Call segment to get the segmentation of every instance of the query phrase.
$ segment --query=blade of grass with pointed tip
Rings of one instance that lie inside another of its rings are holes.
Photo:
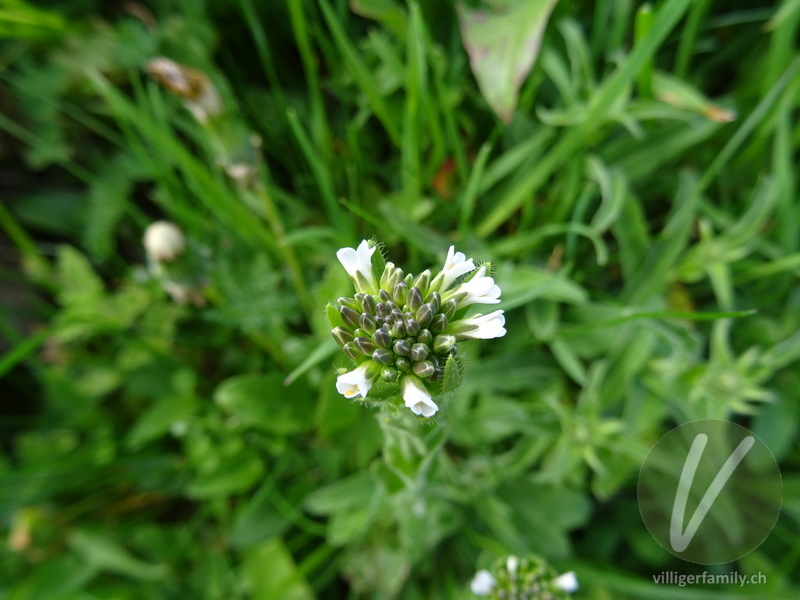
[[[586,135],[598,127],[624,94],[640,69],[653,55],[684,14],[690,2],[689,0],[667,0],[654,16],[652,29],[631,52],[623,62],[596,92],[590,100],[584,122],[565,134],[516,188],[498,201],[494,208],[481,222],[476,229],[476,234],[482,238],[488,236],[529,199],[538,187],[585,142]]]

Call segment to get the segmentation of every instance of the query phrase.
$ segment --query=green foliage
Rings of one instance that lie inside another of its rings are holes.
[[[800,241],[797,236],[800,78],[798,1],[786,0],[775,6],[666,0],[636,9],[631,2],[402,2],[398,0],[255,2],[32,3],[1,0],[0,221],[0,529],[9,546],[0,556],[0,597],[21,600],[113,598],[392,599],[468,598],[473,574],[509,554],[540,555],[559,572],[577,571],[580,598],[789,598],[798,596],[800,376]],[[383,242],[395,262],[411,273],[440,263],[449,245],[493,266],[509,333],[490,344],[466,343],[444,368],[441,411],[423,424],[401,405],[396,384],[375,384],[375,395],[397,401],[380,407],[338,395],[334,375],[344,363],[329,332],[342,318],[329,301],[353,292],[334,253],[363,239]],[[669,587],[652,583],[660,571],[700,572],[658,548],[639,518],[635,495],[637,473],[651,445],[676,424],[700,418],[732,419],[754,430],[774,452],[784,477],[784,514],[762,547],[718,572],[765,573],[764,585]],[[163,55],[204,75],[221,97],[221,111],[206,122],[193,117],[190,98],[176,96],[147,75],[148,61]],[[140,243],[146,226],[159,218],[176,223],[187,238],[186,272],[155,272]],[[201,286],[192,304],[173,301],[165,277]]]

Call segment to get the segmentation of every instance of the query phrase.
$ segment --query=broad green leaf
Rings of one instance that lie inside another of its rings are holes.
[[[255,599],[279,598],[283,600],[313,600],[314,595],[312,590],[291,554],[281,539],[276,537],[249,551],[245,555],[243,567],[244,579],[250,592],[249,597]]]
[[[303,430],[311,424],[306,411],[311,399],[310,392],[304,382],[297,381],[288,386],[284,385],[283,375],[278,372],[267,375],[242,375],[229,378],[219,385],[214,394],[214,401],[226,411],[236,416],[245,427],[253,427],[280,434],[288,434]]]
[[[222,498],[230,495],[247,491],[264,475],[264,465],[261,459],[252,452],[242,452],[221,461],[213,471],[199,475],[194,480],[189,487],[188,494],[191,498],[199,499]]]
[[[492,2],[492,10],[471,10],[462,4],[456,5],[464,44],[469,56],[472,69],[482,94],[490,106],[505,124],[511,121],[517,104],[519,89],[535,62],[550,13],[558,0],[533,1],[525,0],[499,0]]]
[[[86,562],[100,570],[104,570],[142,580],[156,580],[163,579],[167,574],[166,566],[147,563],[134,556],[107,535],[81,530],[69,534],[68,541],[73,550],[84,558]]]
[[[367,503],[376,491],[376,484],[369,472],[361,472],[330,484],[312,493],[306,497],[304,504],[307,510],[313,514],[320,515],[327,515],[349,510],[355,507]]]
[[[233,546],[239,548],[249,547],[283,533],[290,525],[289,520],[274,507],[274,480],[268,480],[247,503],[237,510],[230,532],[230,541]]]

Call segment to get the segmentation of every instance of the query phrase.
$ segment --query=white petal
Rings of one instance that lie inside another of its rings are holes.
[[[579,586],[575,572],[571,571],[561,575],[554,580],[554,585],[559,588],[569,593],[571,593],[577,590]]]
[[[454,324],[455,327],[462,327],[468,330],[459,334],[462,339],[493,339],[506,335],[504,311],[498,310],[486,315],[477,315]],[[477,327],[477,329],[469,329],[472,327]]]
[[[350,276],[354,277],[357,270],[358,263],[356,250],[352,248],[343,248],[337,251],[337,258]]]
[[[358,273],[373,287],[375,287],[375,280],[371,260],[372,255],[375,251],[376,247],[370,247],[367,240],[362,240],[357,249],[349,248],[342,248],[337,251],[337,258],[345,269],[355,284],[357,291],[364,291],[358,283]]]
[[[516,574],[517,569],[519,565],[519,559],[515,556],[512,555],[507,558],[506,565],[508,572],[513,578]]]
[[[468,293],[467,297],[459,301],[459,309],[476,303],[481,304],[494,304],[500,302],[499,297],[501,293],[500,289],[495,283],[493,278],[486,276],[486,266],[481,266],[471,279],[465,282],[454,290],[454,294],[459,294]]]
[[[367,367],[369,363],[364,363],[363,365],[349,372],[339,376],[336,383],[337,391],[341,394],[350,399],[360,397],[366,397],[371,387],[371,382],[367,377]]]
[[[438,411],[438,407],[429,394],[415,376],[408,375],[402,378],[401,388],[405,405],[415,414],[426,417],[430,417]]]
[[[494,577],[486,570],[479,570],[471,582],[470,587],[473,594],[481,596],[489,595],[497,583]]]
[[[473,259],[467,260],[465,254],[460,252],[455,252],[455,246],[450,246],[448,253],[442,272],[443,283],[441,289],[444,291],[448,290],[454,281],[463,274],[468,273],[474,269]]]

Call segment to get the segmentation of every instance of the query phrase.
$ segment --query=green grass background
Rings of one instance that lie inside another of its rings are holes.
[[[93,0],[28,3],[2,0],[0,15],[0,530],[10,541],[0,553],[0,597],[11,599],[410,599],[469,598],[468,583],[475,571],[510,553],[542,555],[560,571],[575,570],[582,586],[575,598],[799,598],[800,455],[798,451],[800,327],[798,161],[800,142],[800,4],[666,0],[645,8],[627,0],[561,0],[548,23],[538,60],[522,86],[515,116],[507,126],[494,115],[476,87],[452,2],[445,1],[353,0],[101,2]],[[384,244],[393,262],[414,273],[439,264],[449,245],[494,264],[509,334],[467,347],[466,385],[445,404],[435,425],[392,423],[336,394],[334,367],[347,364],[328,334],[322,307],[352,289],[334,253],[372,236]],[[666,569],[695,574],[705,568],[680,561],[657,546],[638,517],[635,478],[648,449],[673,425],[698,418],[730,419],[755,430],[775,454],[785,478],[783,514],[764,545],[734,564],[707,568],[713,572],[765,573],[766,585],[656,587],[651,576]],[[162,217],[179,225],[203,260],[208,286],[206,308],[173,304],[147,272],[140,238],[147,224]],[[221,93],[227,112],[205,128],[143,70],[154,56],[165,56],[206,73]],[[218,159],[238,153],[260,165],[259,184],[244,191],[226,176]],[[709,109],[736,111],[732,122],[709,119]]]

